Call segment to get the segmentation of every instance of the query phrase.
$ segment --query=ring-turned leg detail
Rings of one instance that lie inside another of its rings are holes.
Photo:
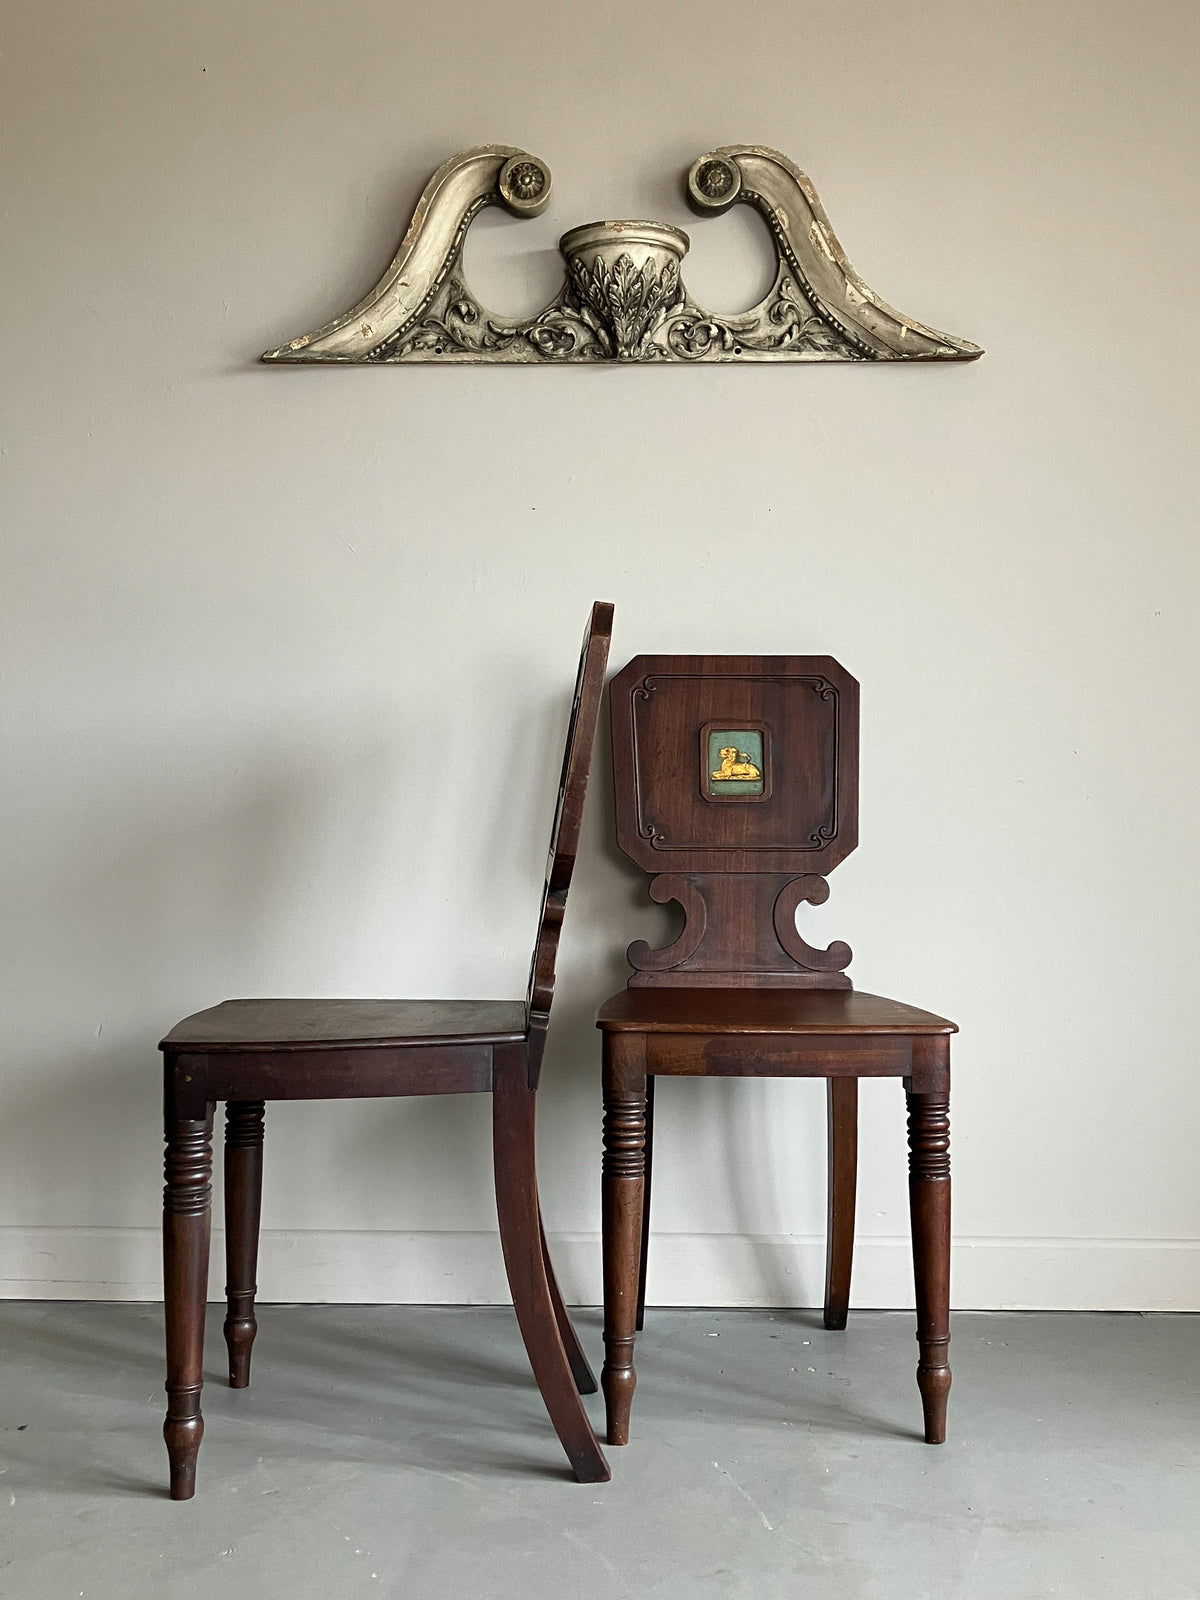
[[[163,1208],[164,1286],[167,1363],[167,1412],[163,1430],[170,1463],[170,1495],[173,1500],[186,1500],[194,1495],[197,1457],[204,1430],[201,1408],[203,1349],[211,1219],[212,1107],[203,1121],[168,1118],[166,1126],[165,1181]]]
[[[605,1361],[600,1380],[606,1403],[608,1443],[621,1446],[628,1442],[630,1412],[637,1379],[633,1361],[636,1332],[642,1228],[646,1115],[646,1089],[644,1076],[636,1086],[614,1086],[606,1069],[604,1091],[602,1210],[604,1276],[604,1327]]]
[[[952,1377],[948,1362],[951,1228],[949,1133],[949,1103],[948,1094],[908,1094],[908,1132],[910,1159],[910,1201],[919,1351],[917,1378],[923,1406],[926,1443],[941,1443],[945,1440],[947,1403]]]
[[[249,1384],[251,1352],[257,1329],[255,1313],[256,1275],[260,1228],[265,1105],[264,1101],[228,1101],[226,1108],[224,1178],[227,1282],[227,1313],[223,1330],[228,1350],[230,1387],[243,1388]]]

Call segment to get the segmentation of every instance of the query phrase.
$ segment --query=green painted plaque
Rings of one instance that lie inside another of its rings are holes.
[[[706,729],[706,749],[704,791],[710,800],[761,797],[765,791],[764,739],[762,729],[735,729],[710,727]]]

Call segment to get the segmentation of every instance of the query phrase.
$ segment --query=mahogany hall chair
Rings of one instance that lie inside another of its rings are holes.
[[[810,947],[796,929],[797,906],[829,898],[825,876],[857,845],[858,685],[831,657],[638,657],[613,679],[610,691],[618,845],[652,877],[648,893],[656,903],[678,902],[686,917],[680,936],[663,950],[632,943],[628,986],[602,1006],[604,1123],[603,1202],[605,1393],[609,1444],[626,1444],[635,1383],[634,1344],[644,1316],[655,1079],[657,1075],[826,1078],[828,1109],[828,1226],[824,1321],[831,1330],[846,1326],[852,1263],[856,1180],[858,1078],[884,1076],[901,1078],[907,1094],[911,1218],[919,1350],[917,1374],[927,1442],[943,1442],[948,1392],[950,1217],[949,1140],[949,1039],[957,1027],[942,1017],[851,988],[849,946]]]
[[[492,1096],[495,1191],[503,1253],[521,1335],[553,1425],[580,1482],[607,1481],[609,1469],[578,1396],[597,1388],[558,1291],[542,1231],[535,1167],[535,1100],[553,992],[557,946],[577,848],[610,641],[613,607],[597,602],[584,640],[562,767],[537,939],[525,1001],[321,1000],[233,1000],[188,1017],[163,1039],[165,1086],[164,1262],[168,1408],[164,1428],[173,1500],[191,1498],[203,1428],[200,1405],[210,1229],[210,1188],[214,1102],[226,1102],[225,1167],[229,1380],[234,1388],[247,1386],[256,1327],[255,1304],[265,1101],[275,1099],[331,1099],[490,1092]]]

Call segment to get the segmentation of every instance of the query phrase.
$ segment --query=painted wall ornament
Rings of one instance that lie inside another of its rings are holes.
[[[767,223],[778,261],[772,288],[760,303],[742,315],[718,316],[697,305],[685,288],[680,269],[691,240],[677,227],[649,221],[600,221],[573,228],[559,240],[566,266],[566,281],[556,298],[535,317],[512,322],[492,315],[475,299],[465,281],[461,259],[467,231],[483,206],[499,204],[520,218],[537,215],[548,206],[553,184],[547,164],[523,150],[494,144],[462,152],[442,165],[427,184],[393,262],[370,294],[334,321],[261,356],[265,363],[419,362],[545,364],[616,362],[736,363],[907,360],[973,360],[983,353],[976,345],[924,326],[889,307],[851,268],[810,181],[786,156],[760,146],[726,146],[698,157],[685,177],[687,201],[700,216],[716,216],[738,203],[753,206]]]

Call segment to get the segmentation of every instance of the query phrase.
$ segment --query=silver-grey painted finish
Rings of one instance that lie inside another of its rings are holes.
[[[324,327],[263,354],[263,362],[417,362],[545,364],[612,362],[740,363],[901,360],[971,360],[983,353],[975,344],[930,329],[888,306],[851,268],[809,179],[785,156],[761,146],[726,146],[699,157],[685,177],[686,199],[699,216],[716,216],[738,203],[755,207],[767,223],[777,259],[774,281],[765,299],[745,314],[721,317],[707,312],[690,297],[680,271],[690,238],[676,227],[649,221],[601,221],[570,229],[559,242],[566,264],[565,284],[550,305],[531,319],[508,322],[489,313],[470,292],[462,268],[463,246],[472,220],[485,205],[501,204],[517,216],[537,215],[550,201],[552,176],[544,161],[511,146],[489,145],[462,152],[440,166],[421,196],[400,248],[378,285],[357,305]]]

